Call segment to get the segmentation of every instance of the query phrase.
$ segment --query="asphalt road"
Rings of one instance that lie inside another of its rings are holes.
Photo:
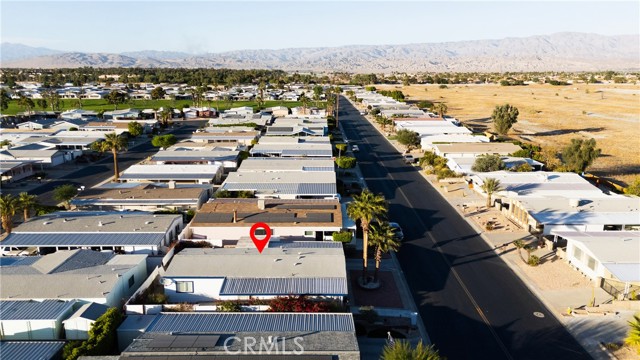
[[[28,192],[31,194],[37,195],[39,203],[46,205],[55,205],[59,202],[53,199],[53,189],[64,184],[72,184],[78,187],[83,185],[88,189],[113,176],[113,157],[107,152],[102,159],[90,165],[78,164],[79,169],[75,171],[71,171],[64,176],[44,184]],[[132,165],[137,163],[158,151],[158,148],[152,146],[150,140],[138,145],[134,145],[126,151],[118,154],[118,160],[119,170],[123,171]],[[174,134],[180,140],[187,138],[198,128],[207,121],[198,119],[197,121],[176,121],[178,125],[168,133]]]
[[[399,222],[403,227],[405,240],[398,254],[399,261],[432,342],[448,360],[467,359],[592,359],[589,355],[540,301],[482,239],[479,235],[440,195],[419,173],[417,169],[404,163],[395,148],[369,124],[349,102],[343,97],[339,119],[348,138],[361,149],[355,154],[369,188],[376,193],[382,193],[390,203],[389,220]]]

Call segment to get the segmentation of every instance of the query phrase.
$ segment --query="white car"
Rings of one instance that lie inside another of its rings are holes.
[[[359,152],[359,148],[358,145],[352,145],[352,152]]]

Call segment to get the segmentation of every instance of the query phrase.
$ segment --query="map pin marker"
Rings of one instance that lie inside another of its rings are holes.
[[[253,225],[250,230],[250,236],[259,253],[261,253],[267,244],[271,236],[271,230],[269,226],[265,223],[260,222]],[[264,229],[266,233],[265,237],[262,239],[258,239],[255,234],[255,233],[258,228]]]

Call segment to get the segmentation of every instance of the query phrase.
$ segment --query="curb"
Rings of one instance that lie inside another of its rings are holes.
[[[517,265],[510,260],[505,258],[501,258],[506,265],[520,278],[530,292],[534,294],[556,319],[575,340],[595,359],[615,359],[608,351],[604,351],[599,347],[594,347],[583,342],[582,338],[573,333],[565,323],[562,315],[553,310],[554,308],[538,289],[531,284],[531,279],[521,272]],[[489,247],[493,248],[493,252],[498,255],[494,246],[486,236],[484,231],[476,224],[468,218],[455,206],[446,198],[439,187],[435,185],[426,175],[423,171],[418,171],[422,176],[453,209],[472,227]],[[402,155],[402,150],[385,136],[381,131],[367,116],[363,116],[385,140]],[[594,353],[594,350],[600,350],[600,353]],[[351,102],[356,109],[357,106]]]

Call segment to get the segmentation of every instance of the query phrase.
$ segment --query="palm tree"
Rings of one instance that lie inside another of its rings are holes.
[[[448,106],[444,103],[440,102],[435,107],[436,111],[437,111],[439,116],[444,118],[444,116],[448,110]]]
[[[629,321],[630,329],[628,335],[625,339],[625,343],[630,346],[636,348],[640,355],[640,316],[634,314],[634,321]]]
[[[30,211],[32,209],[38,204],[37,197],[36,195],[31,195],[26,192],[20,192],[18,199],[18,203],[19,207],[23,210],[23,215],[25,223],[28,220]]]
[[[13,195],[9,194],[0,195],[0,218],[3,229],[9,234],[11,233],[13,226],[13,219],[15,215],[18,205],[17,199]]]
[[[114,181],[117,181],[119,178],[119,172],[117,160],[117,154],[119,151],[126,150],[127,146],[127,141],[124,137],[118,136],[115,132],[113,133],[106,134],[105,139],[100,144],[102,151],[111,151],[113,155],[114,165]]]
[[[166,128],[169,124],[169,120],[172,119],[173,112],[173,108],[171,107],[165,107],[160,113],[160,120],[162,127]]]
[[[391,251],[397,252],[401,244],[395,238],[395,232],[388,223],[383,223],[378,225],[372,225],[371,228],[370,238],[371,244],[376,249],[375,256],[376,265],[374,275],[374,282],[378,282],[378,276],[382,255]]]
[[[307,108],[309,104],[310,99],[308,98],[304,92],[300,95],[299,100],[301,102],[304,112],[304,114],[307,114]]]
[[[355,195],[352,202],[347,205],[347,213],[350,218],[356,220],[360,220],[360,225],[363,232],[363,282],[367,284],[367,266],[368,238],[371,221],[381,219],[385,217],[388,210],[388,205],[383,195],[375,195],[366,188],[360,195]]]
[[[405,340],[394,340],[386,345],[383,350],[380,360],[405,360],[409,359],[432,360],[440,360],[441,357],[433,345],[423,345],[421,340],[414,349],[409,342]]]
[[[492,201],[492,196],[494,193],[502,190],[501,186],[500,181],[494,178],[486,178],[481,188],[486,192],[487,196],[487,203],[486,207],[490,209]]]
[[[521,239],[516,239],[518,240],[513,241],[514,246],[518,249],[518,253],[522,261],[526,263],[526,261],[522,255],[522,249],[526,247],[526,246],[525,242]]]

